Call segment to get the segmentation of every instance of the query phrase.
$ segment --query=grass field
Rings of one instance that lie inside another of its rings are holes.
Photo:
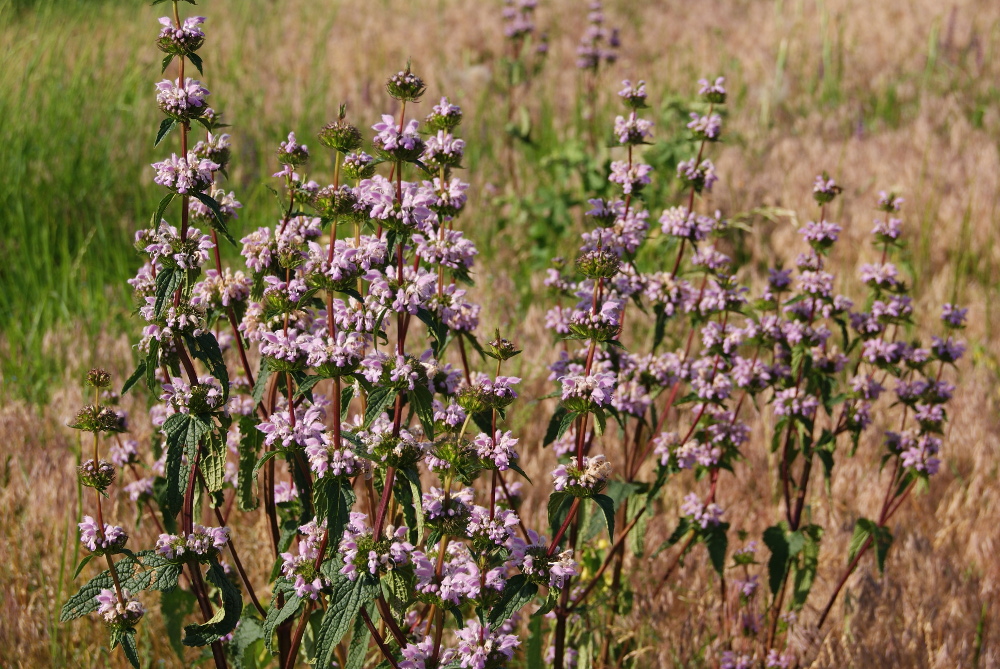
[[[647,80],[661,145],[650,150],[667,167],[679,142],[680,108],[701,76],[725,74],[731,92],[726,143],[716,152],[720,181],[708,204],[752,224],[743,251],[757,270],[798,253],[793,219],[781,210],[810,210],[811,179],[825,168],[846,188],[831,217],[844,226],[844,240],[832,262],[847,276],[873,253],[867,243],[875,194],[883,188],[902,192],[909,245],[903,261],[924,314],[946,300],[970,306],[969,356],[962,366],[941,475],[895,519],[891,570],[883,578],[868,561],[851,581],[824,639],[798,638],[815,667],[1000,667],[1000,465],[998,295],[1000,206],[1000,6],[975,0],[882,0],[708,0],[704,2],[607,0],[604,10],[622,30],[621,58],[600,80],[594,122],[609,128],[620,79]],[[160,63],[153,42],[161,9],[134,2],[66,0],[0,0],[0,425],[0,564],[0,667],[121,667],[97,621],[58,625],[54,604],[70,592],[78,547],[75,524],[82,511],[75,471],[80,446],[63,424],[81,399],[80,370],[102,363],[121,379],[134,365],[129,346],[139,337],[125,279],[133,275],[132,232],[150,217],[158,197],[149,167],[158,117],[153,94]],[[474,297],[488,305],[483,331],[503,326],[529,351],[549,349],[542,304],[532,299],[546,257],[571,250],[589,173],[604,166],[607,149],[590,150],[582,79],[572,66],[573,50],[586,19],[578,1],[540,0],[537,20],[553,44],[547,66],[524,98],[531,142],[520,144],[516,181],[504,168],[506,109],[496,85],[498,58],[504,48],[498,3],[467,0],[404,1],[205,0],[207,43],[202,52],[212,104],[225,112],[235,142],[231,186],[244,205],[234,234],[271,223],[273,203],[264,185],[275,168],[272,150],[290,129],[307,142],[344,101],[362,127],[394,110],[379,83],[410,59],[429,85],[419,116],[443,93],[465,108],[466,167],[473,194],[464,225],[482,252]],[[706,591],[693,559],[678,579],[684,585],[645,603],[621,633],[635,635],[650,667],[667,666],[705,640],[691,607]],[[837,473],[829,493],[817,493],[815,508],[841,530],[824,541],[824,554],[843,556],[856,508],[878,505],[865,486],[878,452],[871,446]],[[725,493],[727,506],[771,494],[771,481],[739,474]],[[546,429],[536,405],[526,405],[512,417],[524,445],[538,442]],[[159,637],[154,612],[139,640],[168,666],[181,666]],[[527,397],[547,393],[543,358],[523,358]],[[648,207],[654,213],[674,196],[666,169]],[[761,431],[744,467],[765,472],[768,461]],[[528,449],[527,472],[545,472],[551,457]],[[834,588],[832,562],[816,584],[817,600]],[[140,433],[150,429],[134,396],[130,407]],[[742,518],[747,529],[764,528],[772,519]],[[650,535],[670,533],[666,519],[651,526]],[[127,499],[111,512],[127,521]],[[528,505],[545,505],[540,490]]]

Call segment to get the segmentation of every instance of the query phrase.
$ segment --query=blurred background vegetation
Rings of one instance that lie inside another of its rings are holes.
[[[710,203],[728,215],[805,202],[811,175],[827,169],[853,192],[869,199],[875,187],[903,190],[910,219],[927,232],[910,255],[916,280],[926,282],[928,269],[951,273],[948,291],[958,294],[969,279],[989,285],[997,263],[990,230],[996,221],[998,10],[973,2],[884,2],[876,12],[849,0],[706,1],[696,12],[683,2],[605,2],[609,23],[622,29],[621,59],[593,82],[597,98],[588,105],[584,76],[573,68],[573,50],[587,20],[581,3],[557,0],[539,2],[538,29],[548,33],[552,51],[539,76],[510,103],[506,95],[500,3],[439,0],[432,2],[323,2],[255,0],[211,0],[191,9],[207,14],[204,81],[230,124],[236,155],[229,185],[244,204],[236,235],[269,223],[274,214],[267,189],[275,145],[291,129],[306,143],[344,101],[355,123],[365,127],[393,108],[380,83],[409,59],[430,84],[420,115],[444,93],[465,108],[468,178],[473,184],[471,231],[488,269],[499,253],[523,305],[533,276],[578,223],[580,200],[601,190],[618,83],[624,78],[648,80],[659,142],[646,157],[658,170],[648,208],[654,212],[671,199],[673,163],[687,152],[682,123],[698,77],[725,73],[732,92],[720,191]],[[44,402],[51,384],[69,368],[89,363],[97,336],[134,330],[126,280],[137,266],[130,239],[156,206],[150,163],[163,153],[151,145],[158,119],[152,84],[160,78],[158,53],[152,43],[163,8],[129,0],[0,0],[0,333],[0,395]],[[509,143],[517,155],[515,174],[507,170]],[[871,202],[852,198],[859,212]]]

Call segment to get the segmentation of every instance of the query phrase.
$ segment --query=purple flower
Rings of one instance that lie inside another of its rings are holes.
[[[947,302],[942,309],[942,314],[941,318],[948,328],[955,329],[960,329],[964,327],[966,318],[968,312],[968,308],[961,308]]]
[[[512,437],[510,431],[503,432],[497,430],[493,438],[481,432],[473,441],[477,454],[481,459],[490,463],[500,471],[505,471],[510,467],[510,463],[519,457],[515,449],[518,440]]]
[[[615,121],[614,132],[618,139],[620,144],[625,145],[636,145],[648,142],[652,137],[653,122],[638,117],[634,111],[627,117],[617,116]]]
[[[219,165],[207,159],[199,158],[193,151],[189,151],[186,158],[180,157],[173,153],[169,159],[151,164],[156,171],[154,182],[181,194],[204,191],[210,186],[213,180],[213,172],[219,169]]]
[[[650,174],[652,170],[652,166],[641,163],[636,163],[630,164],[624,161],[615,161],[611,163],[611,173],[609,177],[609,181],[620,185],[624,193],[627,194],[640,191],[643,187],[651,182]]]
[[[103,588],[95,598],[98,603],[98,613],[102,616],[106,623],[116,628],[132,628],[145,612],[145,607],[132,595],[128,589],[122,587],[122,601],[119,600],[115,590]]]
[[[207,108],[204,98],[211,93],[202,86],[200,82],[187,77],[182,87],[178,80],[164,80],[156,84],[158,105],[163,113],[175,119],[186,121],[201,116]]]
[[[680,510],[683,515],[689,517],[703,529],[706,529],[709,525],[716,526],[721,522],[721,518],[723,511],[717,504],[713,503],[706,505],[702,502],[696,493],[689,493],[685,498]]]
[[[504,633],[500,630],[493,630],[482,627],[476,618],[472,616],[463,628],[456,632],[458,643],[456,659],[461,667],[472,669],[486,669],[487,665],[494,666],[499,666],[511,660],[515,649],[520,645],[520,641],[516,635]]]
[[[80,532],[80,541],[92,552],[101,554],[108,550],[117,551],[124,547],[129,537],[121,527],[105,524],[102,532],[94,518],[88,515],[78,525]]]

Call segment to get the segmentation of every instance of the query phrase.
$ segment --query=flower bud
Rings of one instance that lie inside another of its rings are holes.
[[[95,368],[89,371],[87,375],[87,383],[91,386],[97,388],[105,388],[110,386],[111,380],[110,372],[109,374],[105,369]]]
[[[103,459],[95,463],[94,459],[89,459],[78,468],[78,474],[81,484],[87,487],[92,487],[103,493],[111,484],[115,478],[116,472],[113,464]]]
[[[615,276],[620,270],[621,262],[617,255],[611,251],[607,250],[594,250],[583,254],[578,258],[576,262],[578,270],[586,277],[592,279],[609,279]]]
[[[406,69],[390,77],[386,84],[386,88],[389,94],[394,98],[403,102],[417,102],[426,90],[426,86],[422,80],[411,72],[409,64]]]
[[[345,154],[352,152],[360,148],[362,144],[362,136],[359,130],[354,126],[341,119],[323,126],[319,134],[319,139],[324,146]]]

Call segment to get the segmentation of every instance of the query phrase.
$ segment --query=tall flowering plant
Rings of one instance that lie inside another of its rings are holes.
[[[613,126],[624,158],[611,162],[609,179],[620,196],[590,200],[592,226],[583,234],[575,266],[550,268],[546,281],[559,300],[547,314],[547,325],[564,345],[550,368],[560,399],[546,438],[560,459],[548,508],[550,521],[575,549],[594,535],[595,525],[584,517],[603,519],[613,540],[605,550],[588,549],[582,560],[594,566],[559,593],[551,652],[556,669],[576,664],[577,648],[599,648],[598,664],[621,663],[630,655],[628,643],[614,644],[611,630],[629,580],[623,574],[627,544],[638,557],[646,555],[642,534],[650,516],[670,511],[662,498],[682,472],[693,471],[695,488],[686,494],[669,538],[651,554],[672,554],[652,590],[656,593],[669,582],[681,560],[698,545],[705,545],[709,566],[720,577],[719,622],[711,652],[722,667],[788,667],[795,661],[786,637],[810,596],[825,528],[808,514],[808,490],[820,469],[829,480],[837,459],[853,455],[877,414],[898,416],[898,428],[883,432],[884,501],[877,519],[858,518],[843,575],[815,624],[823,625],[841,588],[865,554],[874,548],[880,570],[893,539],[886,524],[913,489],[937,472],[947,403],[955,388],[942,376],[965,349],[949,332],[963,327],[965,310],[946,304],[942,320],[947,335],[933,337],[929,346],[902,338],[914,321],[907,284],[890,256],[901,244],[900,197],[882,193],[873,235],[879,261],[861,266],[859,280],[869,293],[862,308],[837,291],[827,264],[842,228],[827,219],[829,205],[842,191],[825,173],[812,187],[819,216],[799,229],[806,246],[791,269],[772,268],[763,291],[755,297],[724,250],[725,238],[735,232],[720,213],[699,213],[699,198],[709,195],[718,177],[706,150],[720,139],[726,82],[720,78],[700,81],[700,101],[687,126],[698,154],[676,166],[686,201],[662,212],[654,229],[642,204],[643,188],[651,182],[652,170],[637,153],[652,137],[652,123],[640,116],[647,99],[645,84],[625,82],[619,95],[626,109]],[[776,520],[759,538],[731,548],[732,529],[744,540],[750,533],[723,509],[724,476],[745,459],[752,427],[762,413],[773,418],[771,449],[777,462],[778,502],[768,513]],[[766,559],[756,555],[763,546],[771,553]],[[769,594],[757,585],[763,575]]]
[[[136,233],[136,247],[145,262],[131,282],[144,326],[138,368],[124,385],[123,393],[143,382],[159,401],[149,411],[156,432],[147,448],[132,440],[115,442],[108,462],[100,458],[100,435],[126,431],[125,419],[99,394],[72,425],[94,433],[94,457],[80,468],[81,482],[96,489],[96,515],[80,523],[81,540],[94,556],[105,557],[107,566],[64,605],[63,621],[99,611],[132,665],[139,666],[134,632],[153,590],[198,601],[202,620],[184,626],[183,646],[210,647],[215,666],[264,666],[272,655],[283,668],[304,660],[324,666],[363,666],[371,648],[392,667],[501,666],[515,654],[517,612],[541,591],[559,591],[577,568],[571,554],[527,527],[518,514],[518,438],[502,425],[520,379],[503,374],[503,363],[521,352],[499,334],[484,346],[475,337],[480,310],[466,295],[477,250],[457,225],[467,201],[468,185],[457,176],[466,143],[455,134],[463,116],[460,107],[442,97],[422,123],[408,114],[427,88],[409,66],[388,79],[385,92],[400,103],[399,116],[383,115],[368,143],[342,107],[337,118],[318,132],[318,142],[331,151],[332,184],[310,179],[315,153],[292,132],[276,151],[277,221],[235,240],[230,230],[242,205],[220,186],[232,154],[220,113],[207,105],[209,89],[186,75],[202,70],[203,17],[181,18],[177,1],[155,41],[177,76],[156,84],[156,102],[165,116],[155,136],[157,146],[173,132],[181,151],[153,164],[153,181],[167,190],[148,226]],[[104,522],[99,501],[119,473],[136,479],[123,488],[162,531],[154,546],[131,552],[124,529]],[[237,549],[242,530],[230,526],[231,514],[263,508],[274,568],[254,578],[245,570]],[[225,267],[218,249],[221,238],[240,247],[243,269]],[[496,362],[491,375],[473,369],[470,354]],[[195,522],[206,501],[216,524],[207,527]],[[89,378],[97,393],[111,381],[98,369]],[[312,642],[302,643],[311,624]]]

